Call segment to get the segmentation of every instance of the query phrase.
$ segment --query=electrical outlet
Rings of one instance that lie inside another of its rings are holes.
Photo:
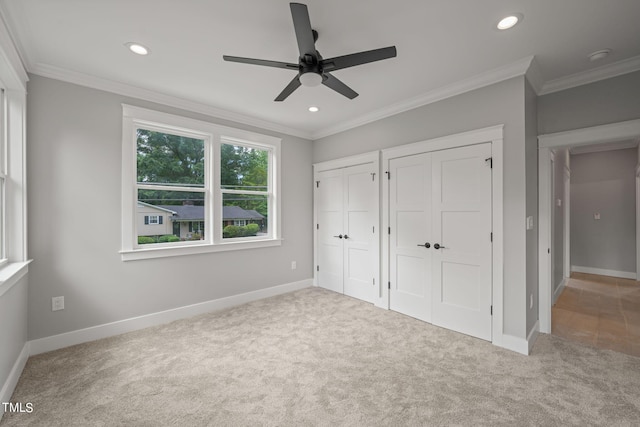
[[[63,310],[64,308],[64,296],[60,296],[56,297],[52,297],[52,311],[56,311]]]
[[[297,268],[297,264],[296,261],[292,261],[291,264],[291,269],[294,270]]]

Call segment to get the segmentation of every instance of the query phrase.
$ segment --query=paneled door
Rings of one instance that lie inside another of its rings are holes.
[[[432,315],[433,324],[486,340],[491,340],[492,271],[491,198],[491,143],[482,144],[434,152],[432,156],[432,228],[434,241],[432,247],[432,282],[433,286]]]
[[[316,210],[318,227],[317,232],[317,275],[318,285],[327,289],[340,293],[344,293],[343,270],[343,228],[342,223],[344,214],[343,177],[342,170],[331,170],[318,173],[316,184],[316,199],[317,203]]]
[[[376,232],[378,189],[376,173],[372,164],[365,164],[317,173],[317,190],[318,270],[318,285],[368,302],[373,302],[375,294],[375,269],[378,265],[374,248],[374,239],[378,236]]]
[[[431,245],[431,154],[420,154],[390,160],[389,172],[391,177],[389,181],[390,189],[389,193],[390,243],[390,309],[431,323],[431,257],[433,252],[429,249]]]
[[[389,249],[390,309],[446,328],[491,341],[492,259],[491,226],[491,144],[487,143],[389,159],[389,204]]]
[[[374,259],[373,242],[375,234],[374,210],[379,209],[375,202],[378,189],[375,174],[371,172],[371,165],[367,164],[345,168],[343,172],[344,194],[344,215],[343,219],[344,239],[344,294],[372,303],[374,297],[373,268],[376,264]]]

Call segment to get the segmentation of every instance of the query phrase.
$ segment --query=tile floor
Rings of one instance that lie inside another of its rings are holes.
[[[601,348],[609,349],[640,357],[640,282],[633,280],[579,273],[572,273],[568,283],[552,309],[552,334]]]

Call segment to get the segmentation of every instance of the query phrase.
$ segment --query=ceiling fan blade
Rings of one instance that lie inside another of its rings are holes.
[[[301,85],[298,74],[284,89],[275,99],[276,100],[273,100],[278,102],[283,101],[290,95],[299,87],[301,86]]]
[[[326,71],[333,71],[364,64],[391,58],[396,57],[397,54],[395,45],[389,47],[383,48],[346,55],[322,60],[322,68]]]
[[[340,80],[334,76],[328,73],[324,73],[324,77],[322,84],[332,89],[350,99],[353,99],[358,96],[358,93],[354,91]]]
[[[310,55],[317,59],[317,56],[313,31],[311,25],[307,6],[299,3],[290,3],[290,7],[292,15],[295,32],[300,54],[300,58],[304,58],[306,55]]]
[[[223,54],[223,59],[226,61],[242,63],[265,66],[297,70],[299,69],[299,64],[288,63],[276,61],[256,59],[224,55]]]

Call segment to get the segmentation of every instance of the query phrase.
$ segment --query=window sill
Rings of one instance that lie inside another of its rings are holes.
[[[267,247],[280,246],[283,239],[271,239],[267,240],[261,240],[223,243],[182,246],[169,246],[120,251],[122,261],[129,261],[169,257],[228,251],[251,249]]]
[[[27,273],[28,269],[28,264],[30,264],[31,260],[24,262],[16,262],[4,264],[0,269],[0,296],[7,292]]]

